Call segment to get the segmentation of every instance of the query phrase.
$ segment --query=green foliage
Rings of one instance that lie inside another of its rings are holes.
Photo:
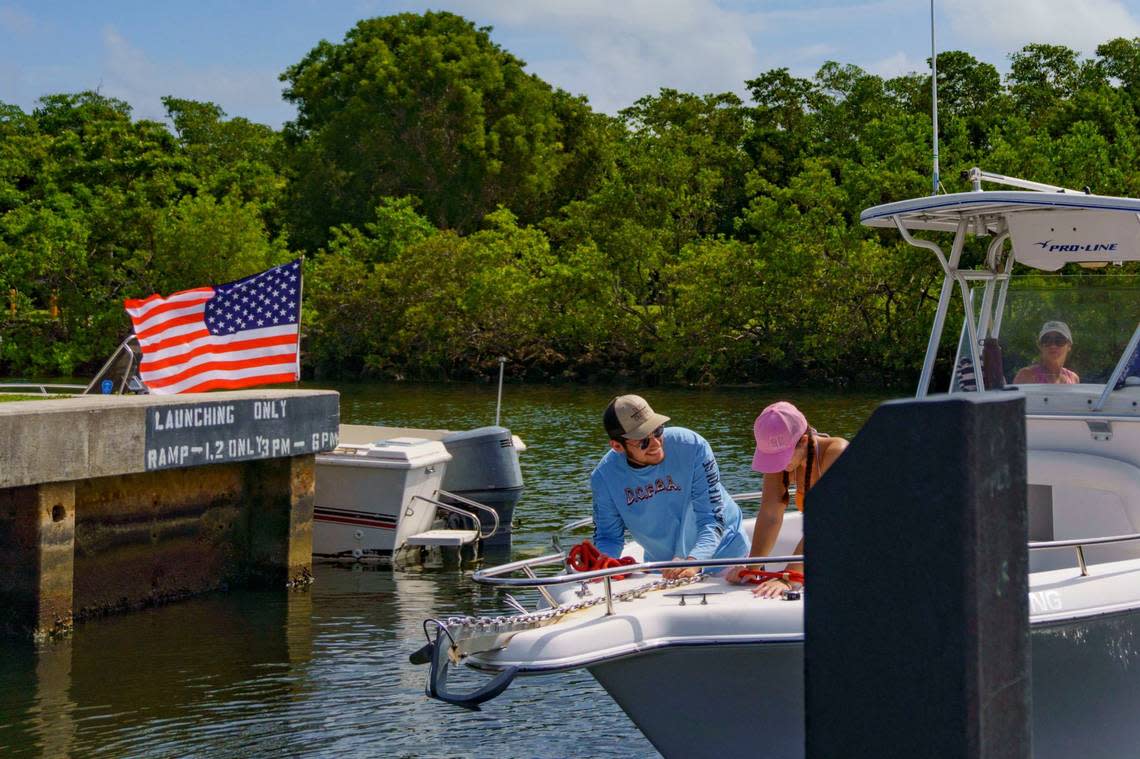
[[[257,208],[252,203],[243,203],[232,194],[218,202],[209,194],[184,197],[175,204],[168,206],[155,220],[151,247],[138,250],[132,263],[137,270],[135,281],[141,289],[168,292],[196,287],[206,283],[227,282],[290,260],[291,256],[283,238],[269,239]]]
[[[745,81],[749,102],[731,93],[696,94],[664,88],[610,117],[528,73],[523,62],[491,41],[490,31],[449,12],[362,19],[339,43],[321,42],[281,76],[298,116],[281,131],[228,116],[214,103],[164,97],[169,124],[133,119],[126,103],[91,92],[45,95],[31,114],[0,102],[0,292],[10,301],[0,315],[0,373],[90,373],[128,330],[122,299],[232,280],[306,252],[303,369],[317,377],[486,377],[506,355],[510,370],[526,377],[713,383],[780,381],[909,385],[919,370],[941,278],[936,261],[890,233],[860,226],[862,208],[930,192],[930,77],[916,72],[887,80],[841,62],[827,62],[810,78],[774,68]],[[947,191],[965,190],[959,172],[971,167],[1104,193],[1140,196],[1140,39],[1113,39],[1087,59],[1064,46],[1031,44],[1012,54],[1005,81],[994,66],[958,50],[938,57],[942,182]],[[1010,340],[1027,341],[1031,327],[1011,327]],[[984,251],[972,243],[963,255],[976,262]],[[1116,325],[1104,354],[1122,340]]]
[[[407,198],[383,198],[375,211],[376,221],[367,223],[361,230],[347,224],[334,228],[328,248],[306,265],[306,287],[302,322],[309,347],[308,359],[318,376],[359,376],[366,373],[366,358],[375,352],[377,344],[386,344],[387,335],[399,327],[399,318],[393,310],[393,302],[400,294],[400,288],[389,286],[387,265],[401,257],[409,246],[422,244],[438,233],[435,228],[415,211],[413,202]]]
[[[391,261],[378,263],[370,274],[364,262],[351,256],[352,245],[335,248],[313,272],[325,308],[341,309],[342,305],[335,291],[351,282],[358,292],[350,297],[367,329],[346,329],[358,345],[366,345],[364,373],[383,376],[466,376],[495,367],[499,355],[507,356],[514,366],[528,367],[545,375],[560,373],[579,363],[606,338],[605,283],[596,249],[583,245],[561,257],[553,252],[544,233],[532,227],[520,227],[511,212],[501,209],[487,216],[487,228],[464,238],[450,231],[428,236],[401,249]],[[356,353],[342,338],[337,340],[341,356]],[[324,312],[319,322],[326,327],[332,312]],[[326,261],[335,257],[335,267]]]
[[[301,324],[304,339],[301,345],[308,347],[304,359],[317,377],[354,377],[363,374],[365,357],[374,341],[382,339],[385,315],[388,311],[387,294],[381,291],[378,283],[363,261],[353,257],[350,247],[339,245],[335,239],[332,248],[313,260],[306,260],[304,270],[304,294]]]
[[[1079,85],[1081,70],[1077,51],[1059,45],[1031,44],[1011,55],[1009,89],[1015,103],[1033,121],[1039,122],[1047,117],[1058,103],[1071,97]]]
[[[267,126],[250,122],[242,117],[226,120],[224,111],[214,103],[193,101],[166,96],[163,100],[188,169],[177,178],[186,188],[198,193],[208,193],[218,200],[232,195],[243,202],[256,205],[260,213],[273,222],[271,228],[279,228],[278,208],[286,186],[284,171],[284,143],[280,133]]]
[[[268,234],[265,217],[275,202],[259,175],[281,181],[248,140],[231,139],[231,151],[213,159],[228,127],[215,105],[169,100],[167,104],[180,131],[178,138],[157,121],[132,121],[128,105],[92,92],[44,96],[31,115],[10,106],[0,107],[0,293],[16,292],[16,313],[7,308],[0,317],[0,366],[6,373],[65,374],[94,371],[130,329],[122,300],[240,277],[290,257],[283,237]],[[239,123],[233,133],[273,134],[271,129]],[[247,168],[252,174],[239,182]]]
[[[360,21],[339,45],[323,41],[281,76],[288,83],[284,97],[298,106],[298,118],[287,128],[295,146],[291,209],[296,240],[309,247],[325,244],[329,228],[345,223],[359,226],[368,221],[379,197],[412,195],[420,199],[426,217],[438,227],[468,232],[476,228],[483,216],[502,203],[529,220],[541,218],[558,176],[569,160],[560,139],[567,130],[558,117],[556,94],[548,84],[524,71],[524,63],[491,42],[488,32],[454,14],[430,12],[422,15],[404,14]],[[566,98],[557,98],[560,109],[572,109]]]

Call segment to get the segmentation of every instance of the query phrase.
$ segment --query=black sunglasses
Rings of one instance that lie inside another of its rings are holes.
[[[664,426],[662,424],[652,432],[649,437],[634,441],[629,441],[636,443],[641,451],[646,451],[653,439],[660,439],[663,435]]]
[[[1062,335],[1058,334],[1048,334],[1039,339],[1039,344],[1043,346],[1061,346],[1065,345],[1070,341]]]

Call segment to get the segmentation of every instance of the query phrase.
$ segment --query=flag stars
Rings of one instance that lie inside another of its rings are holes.
[[[215,334],[229,335],[254,329],[298,324],[300,315],[299,264],[292,263],[236,283],[217,287],[215,297],[207,304],[206,321],[207,328]]]

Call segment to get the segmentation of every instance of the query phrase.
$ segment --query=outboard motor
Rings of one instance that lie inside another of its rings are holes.
[[[483,542],[486,546],[509,545],[513,511],[524,489],[517,451],[510,430],[500,426],[488,426],[470,430],[451,433],[441,439],[453,459],[444,473],[441,489],[489,506],[499,514],[499,531]],[[491,528],[490,516],[479,512],[483,531]],[[462,507],[462,503],[456,503],[441,494],[441,500]]]

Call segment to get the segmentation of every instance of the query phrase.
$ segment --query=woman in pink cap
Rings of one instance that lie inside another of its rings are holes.
[[[753,423],[756,446],[752,469],[763,474],[762,498],[751,542],[750,556],[770,556],[782,524],[784,513],[789,506],[791,484],[795,484],[795,507],[802,512],[807,493],[847,447],[847,440],[819,433],[809,425],[804,415],[791,403],[780,401],[765,408]],[[758,597],[775,598],[796,585],[784,579],[771,579],[759,585],[754,592]],[[739,582],[743,566],[726,572],[728,582]],[[803,564],[789,564],[786,570],[803,572]],[[802,555],[803,543],[802,537],[794,552]]]

